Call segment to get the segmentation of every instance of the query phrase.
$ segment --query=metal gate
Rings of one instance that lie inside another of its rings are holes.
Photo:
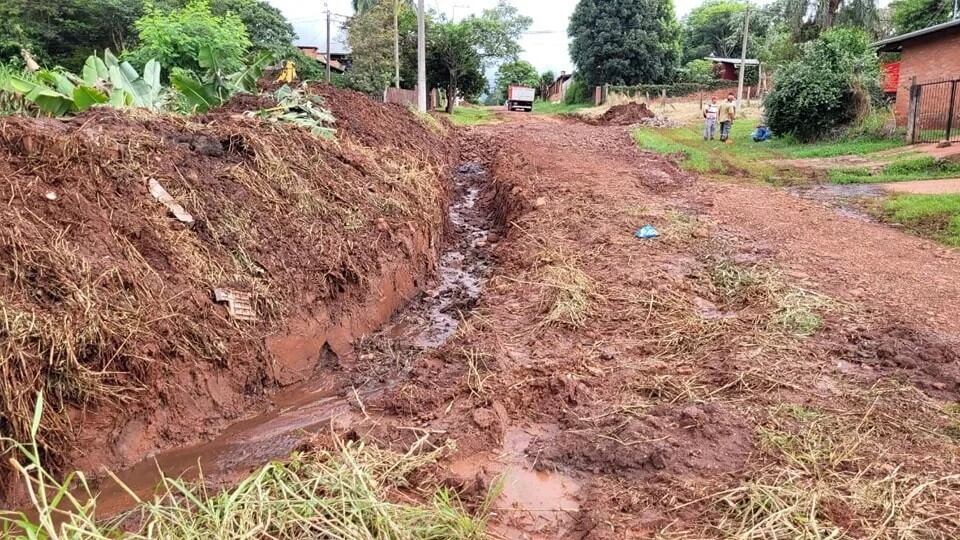
[[[960,141],[960,79],[915,84],[911,86],[908,120],[909,138],[912,143],[950,141]]]

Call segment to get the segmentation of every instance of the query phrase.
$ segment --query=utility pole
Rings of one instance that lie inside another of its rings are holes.
[[[399,89],[401,85],[400,68],[400,49],[399,26],[399,12],[401,0],[394,0],[394,34],[395,39],[394,48],[395,72],[395,87]]]
[[[751,13],[749,9],[745,13],[745,18],[743,38],[741,58],[736,106],[738,114],[740,111],[744,86],[744,81],[746,66],[746,59],[749,29],[750,17]]]
[[[329,85],[332,81],[331,66],[331,13],[329,8],[326,13],[326,51],[325,55],[326,73],[326,81]]]
[[[427,112],[427,92],[426,69],[426,46],[425,23],[425,13],[424,0],[419,0],[418,5],[418,80],[417,88],[418,100],[418,107],[420,112]]]

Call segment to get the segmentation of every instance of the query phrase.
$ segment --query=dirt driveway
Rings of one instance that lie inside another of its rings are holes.
[[[846,217],[829,208],[762,185],[719,183],[686,174],[663,158],[636,150],[626,130],[519,114],[502,114],[502,124],[476,128],[467,138],[467,153],[492,170],[498,193],[512,196],[510,208],[494,208],[507,228],[492,240],[497,263],[477,308],[466,315],[459,335],[440,350],[412,363],[410,379],[368,407],[396,417],[394,422],[440,437],[455,436],[458,450],[439,474],[476,504],[500,479],[504,493],[493,502],[495,534],[507,538],[831,538],[956,537],[960,532],[960,448],[960,302],[960,257],[956,252],[877,224]],[[661,232],[657,239],[640,240],[633,232],[649,223]]]

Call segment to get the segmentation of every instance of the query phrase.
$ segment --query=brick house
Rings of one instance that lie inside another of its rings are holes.
[[[896,77],[896,96],[895,113],[898,125],[906,125],[911,86],[914,82],[919,83],[956,79],[960,79],[960,18],[951,21],[880,41],[874,44],[879,52],[900,52],[899,71],[892,66],[884,71],[888,81]]]

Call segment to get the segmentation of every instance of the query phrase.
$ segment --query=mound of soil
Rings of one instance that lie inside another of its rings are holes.
[[[235,112],[263,106],[263,98],[240,97],[223,109],[196,118],[99,108],[67,120],[0,117],[0,220],[0,304],[5,322],[0,333],[0,434],[27,441],[34,398],[42,390],[46,407],[38,439],[52,465],[66,462],[85,470],[122,467],[158,450],[213,436],[227,420],[248,412],[276,387],[303,381],[323,358],[350,353],[353,338],[380,325],[413,293],[433,267],[446,223],[446,172],[452,163],[451,146],[404,108],[377,104],[355,93],[324,87],[320,91],[338,118],[338,142],[324,141],[299,128],[242,117]],[[254,320],[239,319],[215,298],[225,294],[235,299],[249,297]]]
[[[641,122],[645,119],[654,118],[655,114],[649,109],[645,103],[638,103],[633,102],[625,104],[614,106],[601,116],[599,120],[601,124],[626,126],[636,124]]]

